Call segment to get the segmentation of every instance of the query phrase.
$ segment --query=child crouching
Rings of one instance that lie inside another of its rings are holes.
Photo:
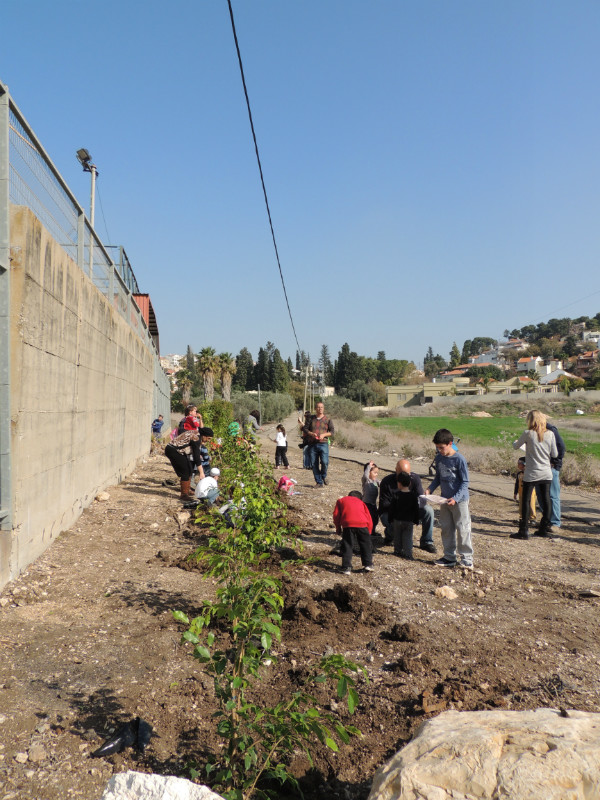
[[[338,499],[333,514],[333,520],[337,533],[342,535],[341,553],[342,557],[342,574],[351,575],[353,548],[353,533],[356,538],[360,551],[362,565],[365,571],[369,572],[373,570],[371,533],[372,529],[372,519],[368,508],[361,498],[361,493],[357,491],[351,491],[348,496]]]

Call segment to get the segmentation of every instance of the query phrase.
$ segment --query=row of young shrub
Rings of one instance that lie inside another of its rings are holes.
[[[334,750],[360,732],[351,725],[343,724],[339,715],[326,710],[316,697],[318,687],[333,681],[338,698],[346,700],[349,713],[353,713],[359,701],[355,686],[359,675],[367,675],[362,667],[340,655],[325,656],[310,670],[304,686],[270,706],[262,703],[256,690],[262,677],[277,666],[276,647],[281,638],[283,604],[282,580],[266,571],[265,561],[273,551],[296,545],[295,530],[288,524],[286,504],[277,493],[271,467],[259,456],[258,448],[242,436],[233,436],[214,422],[213,464],[221,469],[221,490],[231,501],[229,515],[234,527],[229,527],[224,516],[216,511],[197,513],[196,523],[209,532],[208,543],[197,549],[192,557],[203,564],[204,576],[217,581],[216,599],[202,603],[199,614],[191,620],[183,611],[174,612],[175,619],[186,626],[182,640],[192,645],[193,655],[213,679],[218,707],[214,717],[223,746],[203,763],[191,767],[192,778],[201,777],[229,800],[248,800],[252,797],[282,796],[272,786],[298,785],[289,768],[294,751],[302,749],[312,764],[311,750],[320,743]],[[293,563],[280,564],[284,575],[294,568]],[[212,420],[225,416],[215,413]]]

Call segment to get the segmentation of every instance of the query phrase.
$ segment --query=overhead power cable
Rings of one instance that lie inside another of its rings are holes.
[[[232,28],[238,59],[251,129],[264,197],[279,271],[288,312],[298,351],[301,351],[288,298],[277,246],[264,178],[257,142],[245,78],[240,50],[236,31],[231,1],[232,0],[228,0],[228,4]]]

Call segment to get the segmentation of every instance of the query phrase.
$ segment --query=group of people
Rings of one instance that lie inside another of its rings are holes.
[[[378,466],[371,460],[365,465],[362,477],[362,492],[354,491],[337,501],[333,516],[336,531],[341,535],[342,573],[350,575],[354,549],[359,551],[363,569],[369,573],[373,568],[372,536],[380,520],[384,529],[384,544],[393,544],[395,556],[413,560],[413,533],[415,525],[421,524],[420,548],[431,553],[436,552],[433,536],[434,513],[432,503],[438,506],[443,554],[434,564],[450,568],[458,565],[468,570],[473,569],[473,552],[469,506],[469,474],[466,459],[457,451],[452,433],[446,429],[439,429],[432,439],[437,451],[434,461],[435,476],[424,492],[420,477],[411,470],[409,460],[398,460],[395,472],[378,482]],[[552,537],[552,526],[561,526],[560,493],[560,472],[566,447],[556,427],[550,424],[543,412],[531,411],[527,417],[527,428],[513,444],[515,449],[525,449],[525,456],[519,458],[515,497],[519,504],[519,524],[517,532],[510,534],[513,539],[529,539],[529,524],[536,517],[535,502],[536,493],[542,514],[539,526],[533,536]],[[439,486],[441,497],[432,495]]]
[[[209,492],[214,498],[220,471],[216,468],[211,469],[208,445],[214,435],[213,430],[203,425],[203,420],[195,405],[188,405],[171,441],[165,448],[165,453],[180,481],[181,500],[190,500],[198,497],[198,492],[203,492],[203,497],[208,497]],[[197,479],[196,484],[192,493],[191,484],[193,478]]]
[[[373,570],[373,549],[371,537],[380,521],[384,530],[384,544],[393,545],[395,555],[412,561],[414,526],[421,525],[419,548],[434,555],[437,551],[433,539],[434,505],[438,505],[443,555],[434,562],[437,566],[473,569],[473,552],[469,506],[469,474],[466,460],[456,447],[453,434],[448,429],[439,429],[432,440],[437,452],[433,463],[435,475],[426,491],[407,459],[399,459],[394,472],[379,481],[379,469],[373,460],[365,464],[362,476],[362,491],[353,491],[337,501],[333,515],[336,530],[341,536],[342,572],[350,574],[354,547],[358,549],[364,571]],[[519,460],[514,495],[519,504],[519,527],[511,538],[529,540],[529,524],[536,519],[535,497],[543,515],[534,536],[551,537],[553,525],[560,528],[560,472],[565,451],[565,445],[558,431],[541,411],[530,411],[527,417],[527,428],[513,446],[526,452]],[[195,405],[189,405],[165,452],[181,482],[181,499],[205,499],[212,505],[218,497],[219,469],[211,468],[208,444],[213,436],[212,428],[205,427]],[[333,422],[325,413],[324,403],[318,402],[314,413],[307,412],[299,421],[303,452],[303,466],[312,470],[317,489],[327,485],[330,440],[335,431]],[[275,468],[288,468],[286,430],[280,423],[276,429]],[[251,412],[244,426],[251,439],[260,428],[258,412]],[[153,429],[163,425],[161,417],[153,422]],[[191,483],[194,477],[197,483],[192,494]],[[433,494],[439,486],[441,497]]]
[[[443,556],[435,561],[436,565],[450,568],[458,564],[468,570],[473,569],[473,553],[469,507],[469,476],[466,460],[453,446],[453,435],[448,429],[439,429],[433,439],[437,452],[435,459],[435,476],[428,489],[424,490],[419,476],[411,470],[410,462],[405,459],[398,460],[395,472],[387,476],[379,483],[377,466],[372,460],[365,465],[362,477],[362,492],[354,491],[337,501],[333,515],[336,530],[342,537],[341,553],[342,559],[342,573],[351,575],[353,549],[356,543],[359,551],[363,569],[368,572],[373,570],[373,550],[371,537],[380,520],[384,529],[384,543],[393,545],[395,555],[413,561],[413,538],[415,525],[421,524],[420,548],[431,553],[436,553],[433,537],[434,512],[431,505],[433,493],[440,486],[441,496],[436,502],[439,507]]]

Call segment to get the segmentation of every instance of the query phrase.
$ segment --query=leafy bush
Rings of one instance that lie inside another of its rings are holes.
[[[203,766],[210,783],[228,800],[273,797],[272,790],[261,787],[267,780],[299,787],[289,767],[293,754],[301,748],[312,764],[311,751],[318,742],[338,752],[340,742],[345,744],[361,733],[354,726],[341,723],[339,714],[326,710],[313,692],[321,684],[334,683],[339,700],[345,700],[349,714],[353,714],[359,702],[356,686],[358,679],[367,679],[366,669],[340,655],[333,654],[322,658],[300,688],[274,705],[261,705],[255,698],[254,689],[263,669],[278,661],[274,648],[281,639],[283,599],[280,579],[272,577],[261,567],[270,550],[289,544],[296,531],[288,526],[286,516],[287,506],[276,492],[268,464],[257,456],[257,449],[241,436],[225,435],[214,457],[221,467],[223,490],[228,489],[232,500],[231,517],[236,527],[232,531],[219,513],[208,513],[211,535],[207,546],[199,547],[194,556],[205,565],[204,575],[217,583],[215,600],[204,600],[197,616],[191,620],[183,611],[174,611],[174,618],[187,627],[181,639],[194,647],[193,655],[213,678],[216,697],[219,707],[215,714],[217,732],[224,741]],[[194,779],[201,776],[201,771],[192,766],[191,773]]]
[[[220,399],[216,399],[211,402],[204,403],[197,408],[202,417],[204,426],[212,428],[216,436],[222,436],[225,434],[227,427],[233,420],[234,416],[232,403]]]
[[[270,422],[279,422],[295,411],[294,399],[288,393],[262,392],[260,398],[261,423]],[[241,422],[247,419],[249,412],[259,408],[258,394],[235,392],[232,396],[234,418]]]
[[[363,412],[360,404],[349,399],[337,396],[333,396],[325,398],[325,412],[327,416],[332,418],[335,424],[335,418],[348,421],[360,421],[363,417]]]

